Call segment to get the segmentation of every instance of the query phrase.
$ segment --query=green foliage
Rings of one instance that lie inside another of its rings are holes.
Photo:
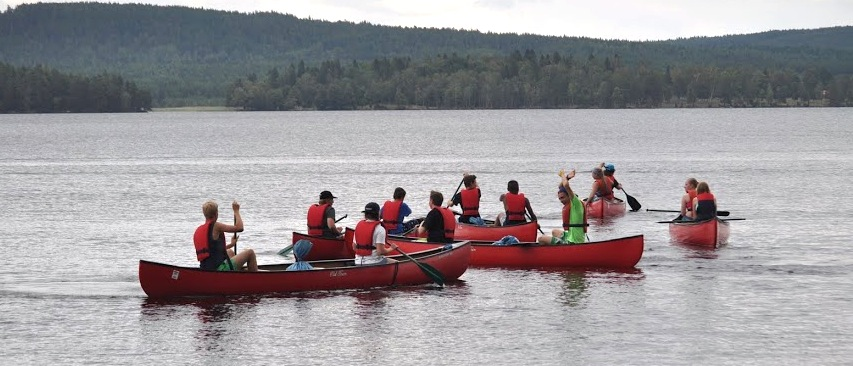
[[[16,67],[0,62],[0,113],[44,113],[67,112],[137,112],[151,109],[151,98],[150,93],[137,87],[135,83],[126,81],[120,76],[104,73],[89,77],[63,74],[55,70],[43,66],[29,67]]]
[[[0,61],[19,66],[45,65],[68,72],[90,75],[117,73],[151,91],[154,106],[245,104],[241,99],[251,100],[251,109],[352,108],[383,104],[431,107],[448,106],[490,108],[650,106],[689,95],[699,99],[714,92],[713,98],[732,98],[737,92],[768,97],[767,86],[746,82],[757,69],[801,78],[802,86],[771,91],[777,103],[783,95],[799,93],[804,101],[818,88],[840,82],[839,76],[853,74],[853,27],[768,32],[743,36],[707,37],[651,42],[636,42],[569,37],[486,33],[448,29],[388,27],[363,23],[318,21],[262,11],[250,14],[169,6],[92,3],[28,3],[0,13]],[[721,80],[691,79],[690,70],[716,76]],[[250,75],[241,92],[232,87],[237,76]],[[838,85],[831,94],[844,96],[846,88]],[[837,99],[843,105],[848,98]]]

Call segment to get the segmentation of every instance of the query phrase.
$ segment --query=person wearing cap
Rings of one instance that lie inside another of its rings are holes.
[[[352,245],[355,252],[355,265],[359,266],[364,265],[373,265],[386,264],[395,260],[385,257],[398,248],[394,244],[390,247],[386,247],[386,230],[381,224],[379,218],[380,208],[378,204],[374,202],[369,202],[363,211],[364,215],[364,220],[360,221],[356,226]]]
[[[403,201],[407,192],[402,187],[397,187],[394,192],[392,201],[386,201],[380,211],[380,215],[383,227],[387,230],[388,234],[395,235],[403,234],[406,229],[404,226],[404,218],[412,213],[410,207]],[[405,225],[409,228],[413,227],[414,225],[409,226]]]
[[[523,193],[519,193],[519,183],[515,180],[510,180],[507,185],[508,192],[501,195],[499,199],[504,204],[505,216],[505,220],[501,223],[501,219],[495,220],[495,224],[506,225],[522,224],[527,222],[526,217],[526,213],[529,214],[531,220],[536,221],[537,220],[536,216],[531,207],[529,200],[525,197]]]
[[[695,178],[691,177],[685,181],[684,186],[685,194],[681,197],[680,220],[692,220],[694,215],[693,214],[693,202],[697,195],[697,190],[698,182]]]
[[[251,249],[247,249],[236,254],[230,249],[237,245],[237,235],[232,236],[231,244],[225,245],[225,233],[235,233],[243,231],[243,221],[239,212],[240,206],[236,200],[232,202],[232,206],[235,221],[234,225],[218,222],[218,204],[212,200],[208,200],[201,206],[205,219],[205,223],[199,226],[194,233],[193,240],[199,262],[202,269],[220,271],[226,271],[243,270],[243,266],[247,265],[249,271],[258,271],[258,267],[255,252]]]
[[[603,168],[603,174],[605,178],[609,180],[612,188],[618,189],[622,190],[621,185],[614,177],[615,169],[615,165],[611,163],[601,163],[601,167]]]
[[[429,204],[430,210],[425,218],[420,224],[417,229],[418,236],[422,237],[426,232],[427,242],[441,242],[448,243],[454,241],[456,222],[453,212],[448,208],[441,206],[443,199],[443,195],[439,192],[435,191],[431,191]]]
[[[292,271],[309,270],[313,269],[313,266],[305,260],[313,245],[309,240],[304,239],[300,239],[294,244],[293,249],[294,257],[296,261],[285,269],[287,271]]]
[[[462,209],[462,213],[459,217],[459,222],[483,226],[484,222],[480,216],[479,209],[479,205],[481,194],[475,175],[465,173],[463,176],[464,189],[452,197],[450,202],[447,206],[448,208],[456,205],[460,205]]]
[[[342,228],[335,225],[335,210],[332,206],[336,197],[329,191],[321,191],[318,203],[310,206],[308,210],[307,217],[308,235],[316,236],[320,236],[328,238],[340,238],[342,235]]]
[[[539,238],[538,242],[543,245],[570,244],[579,244],[585,242],[585,235],[587,228],[585,206],[571,188],[569,182],[576,174],[574,169],[566,174],[563,169],[559,173],[561,178],[561,182],[558,187],[557,195],[559,200],[563,205],[562,212],[562,222],[563,229],[552,229],[552,235],[544,235]]]

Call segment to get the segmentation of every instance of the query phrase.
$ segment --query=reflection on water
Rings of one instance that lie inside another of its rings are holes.
[[[709,246],[698,245],[676,241],[674,240],[670,240],[671,244],[679,248],[681,252],[683,252],[685,258],[706,259],[717,259],[719,255],[716,250],[727,247],[723,245],[718,248],[708,247]]]
[[[562,291],[558,297],[560,302],[571,307],[578,307],[583,306],[583,302],[587,297],[591,279],[600,282],[614,284],[628,284],[632,282],[643,280],[645,276],[641,270],[637,268],[632,268],[628,269],[608,270],[599,271],[574,269],[559,271],[559,275],[563,278]]]

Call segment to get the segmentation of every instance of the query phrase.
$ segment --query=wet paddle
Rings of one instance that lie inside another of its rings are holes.
[[[655,223],[684,223],[701,222],[699,221],[694,221],[690,220],[686,221],[682,220],[675,219],[677,220],[665,221],[658,221]],[[720,221],[736,221],[747,220],[744,218],[722,218],[724,219],[720,219]]]
[[[622,190],[626,197],[628,203],[631,208],[631,212],[635,212],[641,209],[641,205],[634,197],[630,195],[623,189]]]
[[[426,275],[434,282],[440,286],[443,286],[445,281],[443,274],[429,264],[419,262],[398,248],[395,248],[395,250],[414,263],[420,268],[422,272]]]
[[[646,209],[646,211],[651,212],[657,212],[676,213],[680,213],[680,211],[676,210],[666,210],[650,209]],[[717,216],[729,216],[731,212],[727,211],[717,211]]]
[[[286,256],[293,250],[294,246],[293,244],[292,244],[288,246],[280,250],[279,250],[277,254],[282,256]],[[335,223],[339,222],[345,218],[349,216],[346,213],[345,215],[336,220]]]

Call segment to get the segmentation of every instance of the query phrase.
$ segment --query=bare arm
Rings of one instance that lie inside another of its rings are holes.
[[[537,221],[537,218],[534,212],[533,211],[529,201],[529,199],[525,198],[525,201],[526,209],[530,216],[531,221]]]

